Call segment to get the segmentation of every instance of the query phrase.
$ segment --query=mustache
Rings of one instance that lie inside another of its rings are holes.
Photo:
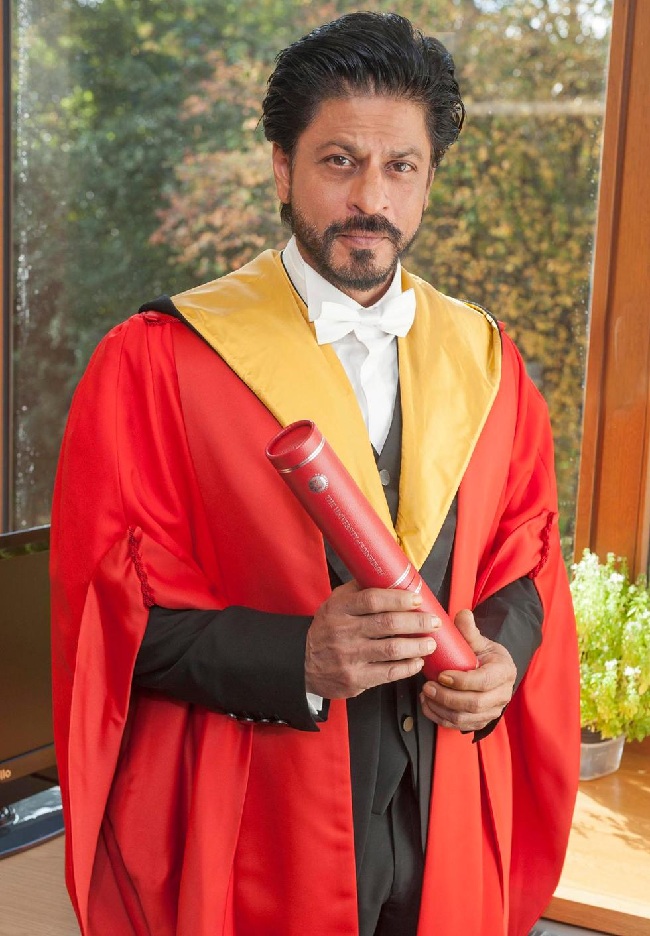
[[[325,236],[330,243],[337,236],[343,234],[370,233],[386,235],[390,240],[397,244],[401,242],[403,237],[402,232],[382,215],[360,215],[351,217],[339,222],[334,222],[328,226],[325,232]]]

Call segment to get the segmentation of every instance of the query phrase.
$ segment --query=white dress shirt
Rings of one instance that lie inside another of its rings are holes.
[[[377,453],[381,452],[391,425],[398,384],[398,359],[396,338],[374,326],[359,327],[331,344],[339,359],[355,392],[371,441]],[[292,237],[282,253],[284,266],[296,290],[307,305],[309,320],[313,322],[319,317],[323,301],[335,302],[356,309],[362,308],[356,301],[342,292],[326,280],[304,261],[297,247],[296,240]],[[367,308],[374,309],[381,303],[401,293],[401,266],[398,260],[396,272],[387,291],[379,302]]]

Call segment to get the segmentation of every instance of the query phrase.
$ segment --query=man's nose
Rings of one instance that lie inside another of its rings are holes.
[[[381,168],[371,166],[364,168],[355,175],[349,194],[350,207],[358,212],[369,215],[385,213],[389,206],[387,192],[386,179]]]

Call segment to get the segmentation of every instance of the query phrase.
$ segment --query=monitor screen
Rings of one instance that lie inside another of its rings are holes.
[[[49,581],[49,526],[24,531],[0,535],[0,713],[0,784],[6,784],[54,765],[50,662]]]
[[[61,795],[56,781],[51,702],[49,592],[49,526],[0,536],[0,859],[61,834],[63,830]]]

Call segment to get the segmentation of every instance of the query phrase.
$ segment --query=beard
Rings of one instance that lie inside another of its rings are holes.
[[[349,289],[362,292],[376,289],[393,278],[398,262],[408,251],[417,237],[419,226],[410,238],[405,238],[403,232],[381,215],[361,215],[348,218],[344,221],[331,223],[322,233],[307,221],[303,213],[296,206],[291,206],[288,220],[296,239],[308,256],[311,265],[325,279],[343,292]],[[342,234],[353,234],[361,232],[383,235],[393,246],[393,258],[381,267],[377,262],[373,248],[356,248],[350,250],[347,263],[333,261],[333,249],[337,237]]]

